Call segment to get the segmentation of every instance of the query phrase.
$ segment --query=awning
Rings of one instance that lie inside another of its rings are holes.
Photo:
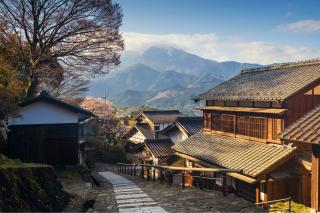
[[[194,107],[194,109],[201,110],[207,110],[218,111],[237,112],[243,112],[253,113],[270,114],[284,114],[287,110],[288,109],[266,108],[253,108],[235,107],[231,107],[213,106],[204,106],[200,107]]]
[[[215,165],[208,163],[204,162],[200,160],[184,154],[176,152],[175,154],[180,157],[191,161],[199,163],[202,166],[206,168],[222,168]],[[226,174],[230,176],[238,179],[248,183],[252,184],[256,182],[257,182],[257,180],[253,178],[243,175],[239,173],[231,172],[227,172]]]
[[[216,165],[223,168],[232,169],[240,169],[243,175],[248,176],[255,179],[264,174],[267,174],[289,160],[294,156],[295,149],[287,146],[261,143],[216,134],[211,134],[204,132],[199,132],[185,140],[172,147],[178,153],[190,156],[201,161]]]

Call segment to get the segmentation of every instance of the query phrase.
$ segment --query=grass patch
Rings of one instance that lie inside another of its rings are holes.
[[[50,166],[45,164],[31,163],[24,163],[17,159],[11,159],[5,158],[0,160],[0,169],[15,168],[27,168],[44,167],[52,167]]]
[[[296,203],[292,201],[291,202],[291,210],[292,212],[303,213],[313,212],[312,209],[301,204]],[[285,202],[279,202],[271,205],[271,208],[274,209],[288,209],[289,205],[289,202],[287,201]]]

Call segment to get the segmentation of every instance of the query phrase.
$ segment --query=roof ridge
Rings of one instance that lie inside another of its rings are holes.
[[[241,74],[254,72],[263,71],[269,71],[276,70],[282,68],[286,68],[299,66],[310,65],[320,64],[320,58],[316,58],[314,59],[302,60],[293,62],[277,63],[273,63],[275,64],[268,65],[252,68],[243,69],[241,70]]]

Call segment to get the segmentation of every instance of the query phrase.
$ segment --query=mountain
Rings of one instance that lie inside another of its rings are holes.
[[[197,79],[195,76],[182,73],[179,73],[175,71],[169,70],[171,71],[166,71],[161,73],[153,82],[153,84],[149,89],[153,91],[161,90],[172,87],[177,86],[184,86],[189,84]]]
[[[257,64],[241,63],[233,61],[219,62],[212,60],[202,58],[194,54],[189,53],[183,50],[171,47],[150,47],[149,49],[145,50],[142,54],[136,53],[135,58],[133,52],[128,53],[123,56],[123,61],[124,65],[132,64],[137,63],[141,63],[147,65],[152,68],[161,72],[169,70],[173,70],[179,73],[183,73],[191,75],[199,76],[203,76],[207,74],[210,74],[226,78],[229,78],[239,73],[240,70],[244,68],[249,68],[261,66]]]
[[[127,90],[145,91],[152,87],[153,83],[161,73],[157,71],[152,68],[142,64],[136,64],[126,68],[122,70],[118,70],[111,75],[106,78],[95,81],[90,85],[89,95],[94,96],[98,96],[103,97],[106,91],[108,96],[114,96]]]
[[[122,63],[121,67],[104,78],[92,82],[88,95],[98,97],[102,97],[106,94],[115,104],[123,106],[138,106],[144,104],[148,104],[158,108],[177,108],[185,112],[191,112],[194,104],[191,99],[200,93],[205,91],[233,76],[239,73],[241,69],[245,68],[258,67],[258,64],[240,63],[232,61],[221,62],[205,59],[180,49],[172,48],[151,47],[142,53],[132,52],[126,52],[122,57]]]

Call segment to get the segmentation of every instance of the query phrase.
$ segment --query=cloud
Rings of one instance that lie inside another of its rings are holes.
[[[276,30],[284,32],[296,32],[294,33],[303,32],[307,32],[309,33],[316,32],[320,31],[320,20],[301,20],[303,21],[299,21],[287,24],[277,26],[276,29]]]
[[[303,46],[280,45],[275,43],[262,41],[245,41],[237,37],[218,37],[215,33],[201,34],[190,34],[192,35],[184,34],[145,34],[141,33],[125,32],[123,34],[125,41],[127,51],[137,51],[141,52],[152,46],[170,46],[182,49],[186,51],[200,56],[201,57],[218,61],[225,61],[230,60],[242,62],[266,64],[295,61],[300,60],[315,58],[320,56],[320,50],[310,48]]]
[[[314,58],[320,55],[320,51],[313,49],[305,47],[281,46],[279,46],[269,42],[259,41],[254,41],[250,42],[244,42],[234,43],[233,47],[236,53],[235,56],[238,60],[247,62],[251,62],[263,64],[267,64],[285,62],[296,61]]]
[[[214,58],[217,60],[224,60],[227,58],[221,54],[217,54],[218,46],[218,39],[215,33],[201,34],[148,34],[129,32],[124,32],[123,36],[125,40],[126,50],[131,51],[143,51],[148,48],[152,46],[166,46],[179,48],[191,53],[196,54],[202,57],[207,58]]]

